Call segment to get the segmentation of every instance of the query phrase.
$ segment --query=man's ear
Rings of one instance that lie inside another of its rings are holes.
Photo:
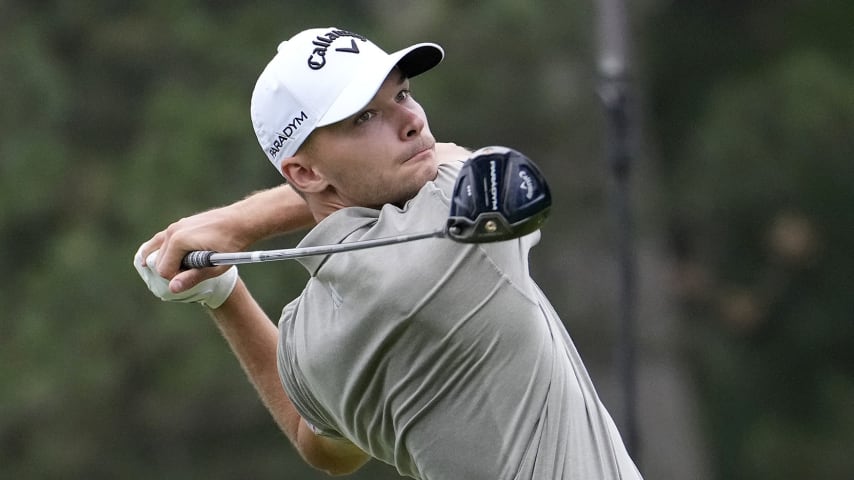
[[[286,158],[282,161],[281,171],[286,180],[297,189],[303,192],[310,193],[314,193],[324,190],[328,185],[323,175],[312,167],[308,162],[298,156]]]

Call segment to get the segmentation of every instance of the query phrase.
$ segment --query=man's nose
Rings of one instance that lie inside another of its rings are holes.
[[[401,106],[399,113],[401,116],[401,139],[406,140],[418,136],[425,126],[425,121],[422,115],[420,115],[418,111]]]

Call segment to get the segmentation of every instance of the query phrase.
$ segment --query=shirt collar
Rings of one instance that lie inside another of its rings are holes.
[[[370,226],[377,222],[380,210],[363,207],[348,207],[333,212],[314,227],[297,246],[299,248],[312,246],[336,244],[341,243],[356,231]],[[296,258],[313,277],[329,256],[328,254]]]

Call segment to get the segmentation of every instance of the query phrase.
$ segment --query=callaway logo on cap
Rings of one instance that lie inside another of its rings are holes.
[[[331,27],[306,30],[279,44],[277,53],[262,72],[253,91],[250,108],[253,127],[262,149],[280,173],[282,160],[293,155],[315,128],[332,124],[353,115],[369,103],[390,71],[397,66],[410,78],[432,68],[442,60],[444,52],[438,45],[431,43],[420,43],[399,51],[389,54],[361,35],[338,28]]]

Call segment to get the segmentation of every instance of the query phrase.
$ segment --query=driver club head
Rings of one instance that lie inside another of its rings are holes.
[[[539,169],[529,158],[517,151],[506,147],[492,146],[477,150],[464,164],[455,184],[446,231],[447,236],[456,241],[466,243],[481,243],[501,241],[517,238],[537,230],[547,218],[551,204],[551,195],[545,179]]]

